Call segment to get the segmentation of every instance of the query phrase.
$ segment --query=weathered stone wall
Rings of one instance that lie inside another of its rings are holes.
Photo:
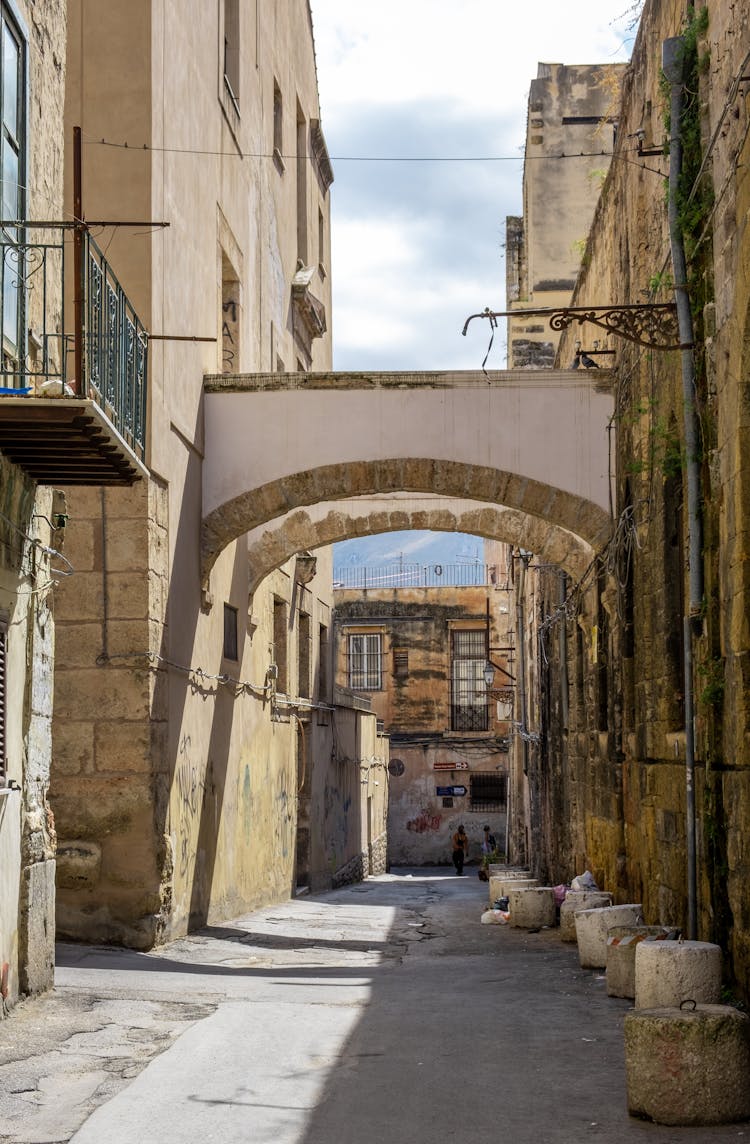
[[[700,422],[700,467],[704,595],[701,614],[693,620],[699,937],[717,941],[725,948],[727,976],[743,996],[750,995],[750,914],[747,903],[747,839],[750,790],[746,729],[750,712],[746,676],[750,639],[747,628],[748,412],[743,379],[747,364],[748,265],[748,114],[741,81],[747,70],[747,4],[716,3],[705,13],[673,0],[646,2],[632,62],[624,81],[617,153],[599,202],[574,301],[580,305],[672,300],[673,284],[663,180],[669,161],[658,152],[669,131],[659,73],[663,40],[685,34],[691,73],[682,128],[692,199],[679,207],[688,257],[688,283],[695,326],[696,403]],[[567,728],[553,699],[549,707],[549,730],[533,765],[550,779],[539,783],[547,813],[541,860],[566,877],[585,865],[621,899],[642,901],[647,922],[687,924],[685,737],[682,618],[687,606],[687,527],[684,410],[679,353],[645,349],[611,337],[618,373],[614,470],[618,527],[615,540],[576,599],[566,629],[571,700]],[[575,330],[563,335],[558,361],[569,359],[575,338],[602,334]],[[551,628],[553,695],[561,679],[554,661],[560,650],[559,623]],[[555,841],[552,824],[569,815],[572,822],[561,849]],[[637,156],[638,132],[653,155]],[[546,593],[545,613],[556,610],[555,593]]]
[[[507,773],[510,708],[499,711],[496,696],[489,697],[489,715],[487,731],[456,731],[451,729],[451,631],[469,628],[486,634],[491,658],[501,668],[509,666],[505,648],[509,647],[509,593],[501,587],[449,587],[366,590],[336,590],[334,618],[337,680],[345,686],[348,680],[348,635],[364,631],[382,633],[382,690],[365,692],[390,737],[392,757],[403,763],[403,772],[389,777],[387,860],[392,865],[425,865],[450,863],[450,836],[462,821],[469,836],[472,859],[481,855],[482,828],[487,822],[498,840],[505,841],[505,810],[472,808],[470,793],[471,774]],[[437,794],[437,787],[463,785],[466,793],[452,797]],[[498,669],[494,687],[506,686],[510,681]],[[398,665],[397,653],[404,657]]]
[[[602,182],[609,167],[613,128],[624,65],[539,63],[537,76],[531,83],[528,105],[523,189],[524,217],[506,219],[506,288],[508,308],[563,307],[569,304],[586,238]],[[508,320],[508,365],[517,368],[551,368],[560,336],[540,317],[510,316]]]
[[[66,95],[67,130],[79,123],[89,139],[129,140],[130,148],[92,146],[87,153],[85,188],[88,217],[166,220],[168,229],[118,230],[106,236],[109,261],[151,333],[203,338],[197,342],[150,342],[148,481],[130,491],[71,495],[71,556],[80,571],[60,600],[60,646],[52,796],[61,831],[59,908],[60,932],[81,939],[143,946],[289,895],[298,875],[321,880],[362,850],[359,789],[334,866],[320,862],[308,843],[326,824],[325,807],[306,804],[305,775],[325,774],[332,756],[332,715],[310,705],[331,706],[330,643],[330,557],[319,553],[317,577],[308,588],[297,582],[293,560],[250,585],[246,540],[236,535],[219,551],[207,586],[200,573],[205,375],[220,370],[330,369],[331,333],[312,339],[300,327],[291,284],[300,258],[313,270],[311,290],[330,314],[330,204],[307,0],[266,6],[256,20],[240,21],[235,91],[225,83],[225,30],[223,5],[199,5],[192,20],[140,0],[126,9],[116,0],[96,4],[69,0],[71,73]],[[281,93],[282,149],[265,163],[219,162],[212,155],[264,154],[273,148],[274,84]],[[306,164],[289,163],[297,151],[299,113],[305,117]],[[268,672],[283,654],[289,670],[281,688]],[[227,642],[227,625],[236,627],[236,651]],[[195,152],[196,137],[209,153]]]
[[[53,691],[54,629],[52,599],[55,586],[53,567],[66,567],[51,551],[62,547],[62,530],[52,528],[53,514],[64,510],[63,500],[48,490],[39,491],[21,471],[0,456],[0,619],[4,623],[6,647],[5,740],[6,782],[0,782],[0,979],[2,983],[2,1011],[22,994],[38,993],[52,987],[54,963],[54,879],[55,829],[48,799]]]
[[[66,564],[55,553],[62,549],[64,536],[57,514],[65,511],[64,499],[49,489],[38,489],[26,475],[0,455],[0,615],[6,626],[6,783],[0,783],[0,1004],[2,1011],[22,994],[38,993],[52,987],[54,962],[54,882],[55,826],[48,799],[50,769],[54,642],[53,599],[58,579],[67,572]],[[24,50],[28,81],[28,121],[27,169],[20,174],[23,187],[20,207],[29,219],[62,218],[63,102],[64,98],[66,10],[62,0],[52,0],[42,6],[20,0],[14,8],[25,26],[18,30],[28,36]],[[28,290],[27,327],[41,328],[41,290]],[[48,315],[60,315],[61,283],[52,277],[48,284]],[[26,375],[17,384],[30,384]]]

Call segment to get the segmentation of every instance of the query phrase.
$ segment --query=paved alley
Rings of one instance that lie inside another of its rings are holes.
[[[335,892],[267,908],[148,953],[68,945],[59,946],[55,993],[21,1005],[0,1026],[0,1140],[23,1144],[190,1144],[194,1141],[253,1144],[443,1144],[503,1140],[513,1144],[579,1144],[583,1140],[668,1144],[750,1139],[750,1124],[708,1129],[670,1129],[632,1120],[626,1112],[622,1025],[629,1003],[607,997],[603,975],[579,969],[576,947],[563,944],[554,930],[532,933],[479,923],[488,890],[473,874],[458,880],[445,868],[396,871]]]

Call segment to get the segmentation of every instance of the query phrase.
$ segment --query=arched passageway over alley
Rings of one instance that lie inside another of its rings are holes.
[[[610,373],[598,370],[595,378],[581,371],[500,371],[492,373],[250,375],[206,378],[202,553],[204,583],[222,549],[232,540],[315,505],[389,493],[410,493],[473,501],[545,522],[578,538],[596,551],[607,539],[611,528],[608,431],[613,411]],[[294,550],[342,539],[329,512],[306,532],[302,516],[293,517],[303,532]],[[510,540],[514,530],[509,516],[506,520]]]
[[[532,551],[542,563],[557,565],[577,581],[583,576],[594,555],[592,546],[570,531],[518,510],[494,506],[477,501],[395,494],[391,497],[364,497],[319,504],[295,511],[266,525],[258,526],[248,537],[248,560],[251,594],[269,573],[298,552],[336,543],[352,537],[410,530],[463,533],[501,541]]]

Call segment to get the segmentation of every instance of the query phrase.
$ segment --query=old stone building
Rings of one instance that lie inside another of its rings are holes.
[[[93,334],[82,304],[79,321],[67,327],[64,302],[74,246],[83,270],[106,273],[106,264],[84,228],[65,221],[63,202],[63,130],[67,11],[63,3],[0,5],[3,208],[0,269],[0,673],[0,992],[3,1010],[21,995],[42,992],[53,983],[55,919],[55,822],[49,794],[53,746],[52,735],[55,599],[76,570],[63,550],[69,511],[61,487],[129,484],[144,472],[132,422],[125,425],[124,404],[134,400],[122,354],[122,335],[129,321],[126,298],[118,294],[124,321],[115,337],[108,329],[98,343],[112,358],[112,394],[106,394],[74,370]]]
[[[504,561],[505,545],[490,545],[496,562],[471,568],[427,568],[415,580],[430,586],[408,586],[412,578],[394,573],[392,587],[336,587],[334,621],[337,681],[350,690],[369,699],[391,740],[391,769],[388,823],[388,860],[395,865],[443,865],[450,862],[452,834],[462,822],[469,837],[469,860],[480,860],[484,825],[489,825],[501,849],[505,847],[507,815],[508,763],[515,683],[510,627],[508,570]],[[463,581],[452,573],[475,573]]]
[[[325,551],[280,562],[262,584],[251,584],[244,536],[222,546],[207,581],[201,573],[202,468],[205,444],[204,375],[325,368],[330,365],[329,161],[320,123],[310,9],[306,0],[196,5],[187,21],[176,7],[73,0],[68,4],[68,77],[65,112],[66,140],[82,128],[82,209],[90,219],[139,225],[103,227],[100,238],[148,333],[147,477],[130,490],[90,489],[69,496],[68,555],[77,572],[60,595],[51,801],[58,826],[58,930],[65,936],[145,947],[199,924],[289,896],[299,883],[319,889],[367,868],[384,830],[385,784],[370,789],[359,760],[385,756],[372,714],[332,703],[330,557]],[[67,152],[68,210],[72,205],[73,155]]]
[[[529,772],[536,799],[534,864],[545,876],[568,877],[585,865],[623,900],[642,901],[647,922],[669,922],[723,946],[727,979],[745,999],[750,993],[750,917],[747,892],[748,782],[748,659],[746,540],[748,518],[746,416],[748,215],[747,5],[714,4],[707,8],[672,0],[646,0],[631,63],[624,77],[614,157],[594,217],[572,303],[602,310],[600,324],[573,325],[562,335],[557,362],[570,362],[578,339],[587,347],[596,339],[613,352],[615,413],[612,432],[613,536],[581,581],[567,583],[563,600],[557,575],[540,584],[539,614],[546,644],[537,693],[540,739],[530,745]],[[640,305],[636,313],[621,309],[609,323],[604,309]],[[638,340],[631,341],[613,332],[620,325]],[[678,313],[653,307],[678,302]]]
[[[623,64],[580,64],[540,63],[529,92],[523,182],[523,216],[506,218],[506,294],[509,311],[569,305],[595,207],[610,164]],[[508,368],[546,368],[554,364],[559,335],[541,316],[508,317]]]

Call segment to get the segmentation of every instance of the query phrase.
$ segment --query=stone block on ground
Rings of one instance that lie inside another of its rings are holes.
[[[635,959],[637,946],[640,942],[666,940],[670,934],[679,932],[664,926],[634,926],[617,926],[610,930],[608,935],[606,968],[607,992],[609,996],[633,999],[635,995]]]
[[[608,930],[617,926],[642,923],[642,904],[630,904],[594,908],[580,911],[575,914],[575,922],[580,964],[582,968],[606,968]]]
[[[554,925],[556,920],[556,911],[554,897],[554,890],[550,887],[524,887],[510,890],[508,894],[509,901],[510,925],[517,928],[534,929]]]
[[[625,1017],[624,1028],[628,1110],[631,1115],[667,1125],[696,1126],[739,1122],[750,1117],[750,1018],[732,1007],[719,1005],[699,1005],[694,1009],[659,1008],[630,1011]],[[677,943],[652,943],[666,947]]]
[[[721,995],[722,957],[720,946],[711,943],[695,941],[677,942],[642,942],[637,946],[635,960],[635,986],[634,993],[636,1009],[651,1009],[665,1007],[679,1007],[682,1002],[692,1000],[700,1004],[709,1005],[718,1003]]]
[[[560,937],[562,941],[576,942],[575,913],[580,910],[605,907],[613,904],[611,894],[605,891],[577,891],[569,890],[560,907]]]

